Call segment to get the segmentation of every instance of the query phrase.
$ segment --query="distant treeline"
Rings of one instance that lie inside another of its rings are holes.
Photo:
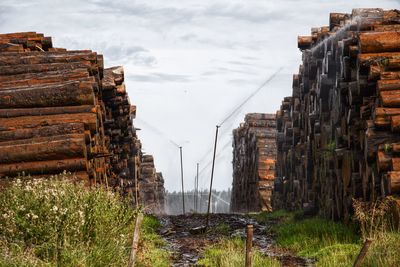
[[[208,190],[199,191],[196,197],[195,190],[185,192],[185,213],[191,213],[195,212],[200,213],[207,213],[208,197],[209,193]],[[212,191],[211,204],[210,210],[214,213],[230,213],[230,206],[231,190],[229,189],[226,191],[220,191],[214,190]],[[175,215],[182,214],[182,192],[170,192],[166,191],[166,197],[165,210],[167,214]]]

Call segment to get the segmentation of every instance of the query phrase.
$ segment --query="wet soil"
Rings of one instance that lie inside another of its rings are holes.
[[[273,224],[280,223],[274,220],[264,224],[259,224],[255,219],[247,215],[233,214],[214,214],[210,215],[210,221],[208,231],[204,232],[198,229],[205,225],[206,221],[205,215],[199,214],[190,214],[192,215],[164,216],[160,218],[163,226],[160,233],[167,242],[167,247],[172,253],[172,266],[176,267],[189,266],[197,266],[196,263],[201,256],[205,248],[219,241],[222,237],[239,236],[245,239],[245,229],[247,224],[253,224],[254,232],[253,246],[260,250],[264,254],[278,259],[282,264],[282,266],[314,266],[312,260],[296,256],[289,251],[285,251],[276,247],[273,234],[268,230]],[[221,225],[230,225],[222,231],[217,230]]]

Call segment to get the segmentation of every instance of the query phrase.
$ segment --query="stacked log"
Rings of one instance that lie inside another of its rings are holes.
[[[366,9],[354,9],[351,14],[331,13],[329,26],[311,29],[311,36],[298,37],[298,46],[302,52],[303,61],[298,74],[294,75],[292,96],[285,98],[277,115],[277,179],[275,185],[274,204],[275,208],[302,209],[317,211],[328,218],[349,220],[352,210],[352,200],[375,201],[377,198],[400,193],[399,182],[399,152],[397,148],[400,141],[399,129],[400,117],[400,75],[400,27],[400,10]]]
[[[233,131],[233,179],[231,201],[231,212],[272,211],[271,200],[275,176],[276,146],[275,137],[276,139],[276,129],[275,115],[271,114],[252,113],[245,115],[245,121],[238,128]]]
[[[125,88],[123,67],[104,68],[102,56],[90,50],[70,51],[59,48],[53,48],[51,38],[34,32],[25,33],[0,34],[0,178],[17,176],[21,173],[44,176],[60,173],[64,171],[71,172],[89,184],[100,183],[126,194],[134,195],[136,189],[140,190],[135,182],[140,175],[141,145],[132,124],[137,108],[131,105]]]
[[[140,177],[139,182],[140,193],[139,198],[145,210],[150,210],[156,213],[161,213],[164,209],[165,194],[164,185],[164,180],[162,174],[156,171],[154,163],[154,159],[152,155],[143,155],[141,163],[141,173]]]

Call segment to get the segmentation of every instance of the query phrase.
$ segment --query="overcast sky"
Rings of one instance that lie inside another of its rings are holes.
[[[231,133],[249,112],[261,112],[276,113],[284,96],[290,95],[292,74],[297,72],[301,57],[297,47],[297,35],[308,35],[311,27],[328,25],[330,12],[349,12],[356,7],[379,7],[387,9],[400,8],[400,2],[392,0],[343,1],[291,0],[268,1],[202,0],[195,1],[173,0],[126,0],[59,1],[55,0],[29,1],[0,0],[0,32],[37,31],[53,37],[54,46],[70,49],[91,49],[104,55],[106,67],[124,65],[127,88],[132,102],[138,106],[135,125],[142,129],[139,134],[145,151],[155,156],[157,170],[163,172],[167,190],[180,190],[179,150],[173,143],[183,145],[185,182],[185,189],[193,188],[196,165],[199,161],[201,170],[209,164],[212,158],[211,150],[214,138],[215,128],[237,106],[279,68],[284,68],[272,81],[221,128],[215,177],[215,189],[226,189],[232,185],[232,161]],[[210,176],[209,166],[200,174],[200,186],[206,187]]]

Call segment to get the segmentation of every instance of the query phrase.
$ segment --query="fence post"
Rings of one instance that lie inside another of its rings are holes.
[[[246,254],[245,267],[251,267],[252,265],[252,256],[253,230],[253,225],[247,225],[246,230],[247,239],[246,240]]]
[[[372,242],[372,240],[368,239],[366,239],[360,252],[355,262],[354,263],[353,267],[360,267],[368,251],[369,247]]]
[[[140,213],[137,215],[136,222],[134,232],[133,240],[132,243],[132,247],[130,256],[128,264],[128,267],[132,267],[135,266],[135,262],[136,256],[137,251],[139,242],[140,228],[143,219],[143,215],[144,214]]]

